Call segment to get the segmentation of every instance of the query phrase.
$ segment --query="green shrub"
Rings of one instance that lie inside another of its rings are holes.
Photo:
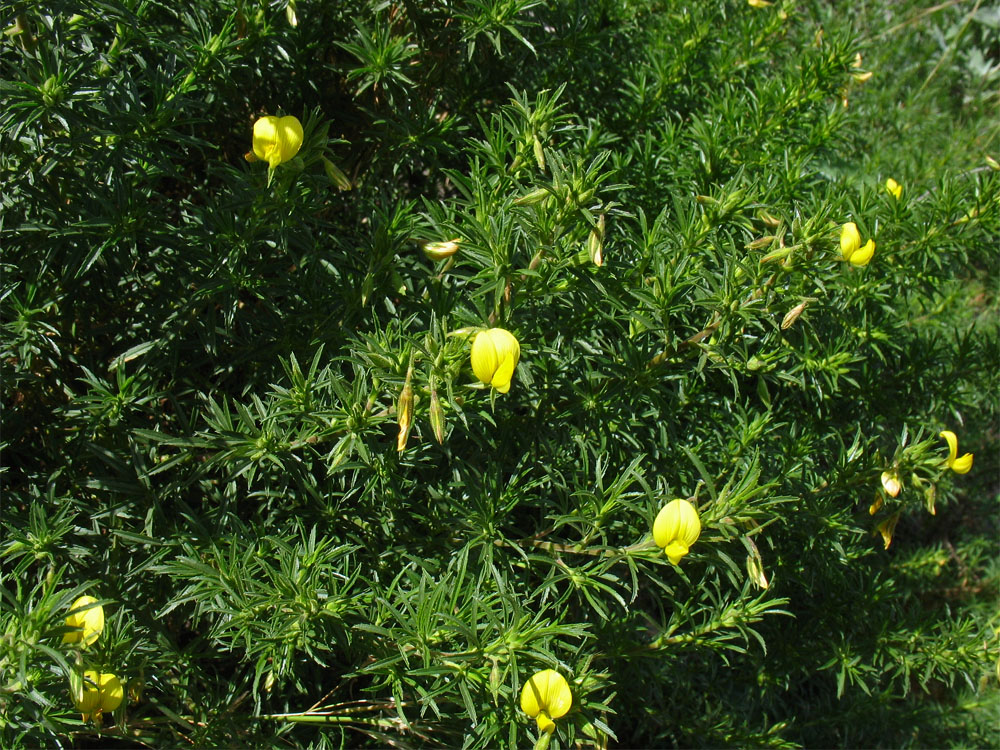
[[[5,747],[532,746],[540,732],[518,701],[531,675],[550,668],[567,679],[573,707],[556,721],[551,747],[928,747],[997,743],[997,239],[1000,235],[1000,170],[996,156],[997,11],[882,0],[846,12],[841,4],[590,0],[210,1],[88,0],[4,6],[2,141],[3,489],[0,600],[0,743]],[[297,116],[305,132],[274,167],[251,156],[253,123],[263,115]],[[675,497],[698,509],[702,531],[657,531],[691,546],[673,565],[651,536],[654,518]],[[516,336],[520,357],[507,393],[490,354],[470,365],[474,336],[493,327]],[[107,620],[94,644],[65,624],[81,594],[98,599]],[[849,221],[876,250],[866,266],[843,261],[840,232]],[[952,471],[942,429],[976,455],[970,473]],[[104,683],[86,672],[120,678],[120,707]]]

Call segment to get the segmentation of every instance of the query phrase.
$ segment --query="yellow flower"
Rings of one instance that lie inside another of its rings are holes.
[[[95,602],[98,600],[90,596],[82,596],[72,603],[70,615],[65,620],[66,626],[76,629],[63,634],[63,643],[79,643],[83,646],[88,646],[97,640],[104,627],[104,616],[103,607]]]
[[[857,226],[854,222],[848,222],[841,227],[840,244],[842,254],[845,260],[849,259],[851,255],[858,250],[861,244],[861,238]]]
[[[886,182],[886,190],[896,198],[897,200],[901,198],[902,186],[898,183],[892,178],[888,178]]]
[[[967,453],[961,457],[957,457],[958,448],[957,437],[952,431],[944,430],[940,434],[946,441],[949,448],[949,455],[946,461],[948,467],[958,474],[965,474],[969,472],[973,463],[973,454]]]
[[[671,563],[676,565],[700,536],[701,526],[699,515],[694,506],[686,500],[675,499],[663,507],[658,514],[653,525],[653,537],[656,544],[664,550]]]
[[[875,243],[870,238],[865,245],[861,247],[861,238],[855,222],[847,222],[842,227],[840,237],[840,246],[843,258],[856,266],[866,266],[871,259],[875,250]]]
[[[772,5],[773,3],[766,0],[747,0],[749,6],[760,9],[761,8],[765,8]]]
[[[572,706],[572,694],[565,678],[555,670],[547,669],[535,673],[523,686],[520,699],[521,708],[530,718],[535,718],[540,731],[552,733],[555,728],[554,719],[564,716]]]
[[[476,335],[471,348],[471,362],[474,373],[481,382],[491,385],[503,394],[509,391],[512,377],[519,358],[520,349],[518,341],[509,331],[497,327],[480,332]]]
[[[303,129],[299,120],[293,116],[263,116],[256,121],[253,128],[253,151],[256,157],[269,163],[269,167],[273,169],[283,162],[290,160],[298,153],[303,141]]]
[[[895,470],[886,470],[881,475],[881,483],[883,488],[890,496],[894,498],[898,496],[901,490],[901,485],[899,477]]]
[[[79,712],[83,714],[85,721],[92,716],[99,716],[103,713],[111,712],[118,708],[122,702],[124,694],[123,688],[118,677],[109,673],[99,673],[93,670],[86,670],[81,679],[75,676],[71,681],[71,691],[74,705]]]

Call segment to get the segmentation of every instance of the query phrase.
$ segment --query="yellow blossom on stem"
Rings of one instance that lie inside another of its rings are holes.
[[[957,438],[954,432],[946,430],[940,433],[940,436],[946,440],[949,448],[949,455],[946,461],[948,467],[958,474],[965,474],[969,472],[973,463],[973,453],[967,453],[958,458],[958,445]]]
[[[888,178],[885,185],[887,191],[894,196],[897,200],[901,198],[902,190],[902,186],[892,178]]]
[[[866,266],[871,259],[875,250],[875,243],[871,239],[862,247],[860,234],[854,222],[849,222],[842,225],[840,237],[840,245],[842,256],[845,260],[856,266]]]
[[[98,600],[90,596],[82,596],[75,600],[71,607],[71,613],[65,620],[66,626],[75,629],[64,634],[62,640],[63,644],[79,643],[86,648],[97,640],[104,627],[104,616],[103,607],[97,603]]]
[[[530,717],[535,719],[541,732],[552,733],[555,728],[554,720],[564,716],[572,706],[572,694],[565,678],[555,670],[547,669],[536,673],[524,684],[520,698],[521,709]]]
[[[493,328],[479,332],[473,341],[471,349],[471,364],[476,377],[482,382],[492,386],[502,393],[509,391],[514,371],[519,359],[520,349],[518,341],[509,331],[499,328]]]
[[[677,565],[700,536],[701,524],[697,510],[689,501],[682,499],[675,499],[663,507],[658,514],[653,525],[653,537],[656,544],[663,549],[672,564]]]
[[[119,679],[116,675],[108,673],[99,673],[94,670],[86,670],[81,677],[75,673],[71,679],[71,694],[76,710],[82,713],[85,721],[91,718],[99,718],[101,714],[111,712],[118,708],[122,702],[124,694],[123,688]]]
[[[253,152],[257,158],[267,161],[270,169],[275,169],[278,165],[291,159],[298,153],[304,138],[302,125],[296,117],[290,115],[285,117],[267,116],[259,118],[255,123],[253,129]]]
[[[766,0],[747,0],[749,6],[759,9],[769,7],[774,3]]]

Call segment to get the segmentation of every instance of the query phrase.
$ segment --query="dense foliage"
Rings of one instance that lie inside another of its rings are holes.
[[[3,5],[2,80],[2,525],[0,607],[0,743],[5,747],[136,747],[531,746],[540,731],[519,705],[523,685],[541,669],[566,677],[573,706],[556,720],[551,747],[934,747],[996,744],[998,712],[997,516],[998,268],[1000,169],[996,157],[1000,12],[970,3],[861,3],[632,0],[183,0],[59,0]],[[479,381],[469,354],[478,331],[506,329],[521,352],[507,392]],[[651,537],[654,518],[675,497],[698,509],[701,535],[674,565]],[[255,120],[294,115],[303,125],[301,149],[275,141],[252,144]],[[866,266],[843,261],[840,234],[849,221],[876,250]],[[976,455],[970,472],[957,474],[941,430]],[[101,605],[98,609],[70,610],[85,593]],[[123,700],[105,699],[113,675]]]

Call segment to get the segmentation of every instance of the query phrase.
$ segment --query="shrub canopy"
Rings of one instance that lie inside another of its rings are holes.
[[[985,745],[996,743],[997,583],[997,239],[1000,229],[995,11],[882,0],[847,10],[821,1],[448,0],[383,2],[89,0],[22,4],[4,10],[2,169],[3,570],[0,585],[0,743],[4,746],[481,747],[827,747]]]

